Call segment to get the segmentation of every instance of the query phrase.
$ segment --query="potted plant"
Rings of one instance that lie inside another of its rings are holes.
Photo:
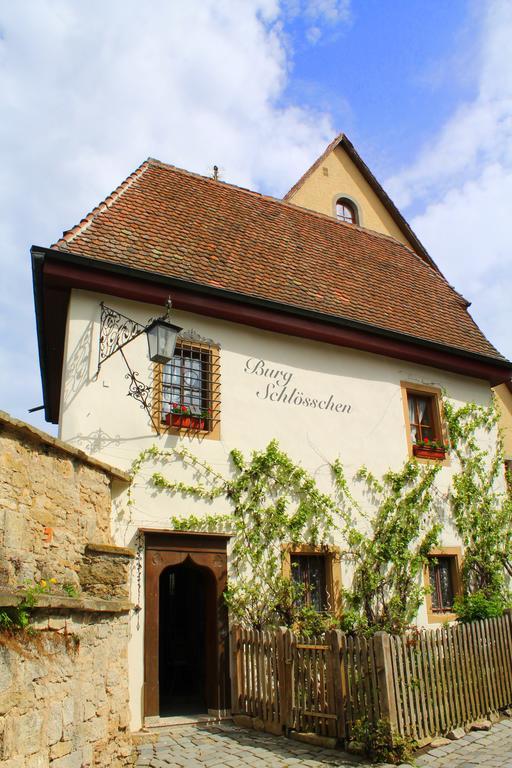
[[[424,439],[413,444],[413,453],[415,457],[441,460],[445,460],[447,449],[447,443],[442,443],[441,441],[424,438]]]
[[[170,412],[166,414],[165,421],[167,425],[174,427],[185,429],[204,430],[205,426],[205,420],[209,415],[210,411],[198,413],[194,413],[189,406],[175,403],[172,403]]]

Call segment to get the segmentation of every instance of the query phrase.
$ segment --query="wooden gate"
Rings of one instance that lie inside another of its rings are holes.
[[[231,632],[232,711],[259,719],[268,730],[277,733],[293,730],[341,739],[349,738],[354,720],[369,713],[377,720],[381,712],[378,703],[373,701],[372,694],[377,692],[373,685],[379,673],[371,660],[366,642],[360,644],[359,639],[347,638],[341,631],[331,631],[321,638],[299,638],[286,629],[268,632],[234,627]]]

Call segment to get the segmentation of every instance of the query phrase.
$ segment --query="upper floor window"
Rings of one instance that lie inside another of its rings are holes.
[[[422,389],[414,385],[402,384],[408,431],[408,440],[411,452],[421,458],[445,459],[446,448],[443,436],[441,416],[440,395],[438,391],[433,388]]]
[[[336,216],[339,221],[351,224],[357,224],[358,222],[356,207],[351,201],[345,198],[339,198],[336,203]]]
[[[178,339],[173,359],[167,364],[158,366],[158,405],[162,429],[168,428],[172,431],[209,434],[218,437],[220,418],[220,378],[219,349],[215,344],[194,338],[189,339],[185,336]]]

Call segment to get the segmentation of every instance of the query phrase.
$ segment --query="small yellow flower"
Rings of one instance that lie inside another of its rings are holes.
[[[51,578],[50,581],[50,583],[55,584],[57,583],[57,579],[55,578]]]
[[[46,588],[47,584],[46,580],[42,579],[40,582],[40,586],[44,588]]]

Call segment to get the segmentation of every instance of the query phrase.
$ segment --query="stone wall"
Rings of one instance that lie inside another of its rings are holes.
[[[132,551],[114,546],[110,532],[112,484],[128,482],[128,475],[93,459],[72,447],[0,412],[0,612],[12,617],[28,589],[37,592],[35,607],[30,608],[30,631],[0,629],[0,765],[5,768],[99,768],[105,766],[123,768],[133,764],[129,725],[127,646],[129,627],[128,582]]]
[[[80,588],[79,575],[84,560],[86,546],[91,543],[111,544],[110,525],[112,483],[127,482],[127,475],[92,458],[70,446],[0,412],[0,589],[11,588],[32,581],[54,578],[59,582]]]
[[[128,718],[127,656],[128,626],[126,614],[109,614],[53,609],[36,611],[34,626],[39,630],[30,636],[0,634],[0,765],[4,768],[76,768],[132,765],[132,750]]]

